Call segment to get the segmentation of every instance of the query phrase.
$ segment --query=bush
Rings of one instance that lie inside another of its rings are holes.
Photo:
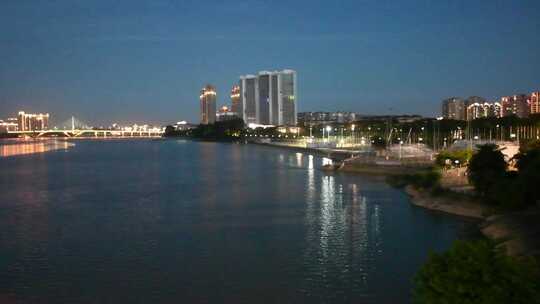
[[[436,157],[436,164],[441,167],[451,167],[455,166],[457,160],[459,165],[466,165],[472,156],[472,150],[468,149],[463,150],[458,150],[454,151],[444,150],[438,153]],[[449,160],[451,164],[447,164],[447,160]]]
[[[412,185],[418,188],[427,189],[435,188],[439,185],[440,177],[441,177],[439,171],[435,169],[430,170],[411,174],[402,174],[393,176],[389,176],[387,180],[389,184],[395,187],[403,187],[408,185]]]
[[[532,259],[520,260],[507,256],[495,250],[493,245],[486,241],[456,241],[450,250],[441,254],[431,253],[427,261],[422,267],[415,278],[414,299],[416,303],[444,304],[451,303],[483,303],[487,304],[510,303],[540,303],[540,278],[536,261]]]

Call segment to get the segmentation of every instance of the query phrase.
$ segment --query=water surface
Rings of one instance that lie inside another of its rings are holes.
[[[383,180],[357,175],[327,175],[319,170],[324,160],[314,156],[263,146],[164,140],[79,141],[69,150],[0,158],[0,302],[27,303],[406,303],[410,301],[411,279],[430,250],[444,250],[471,224],[458,218],[432,212],[412,206],[403,192],[388,186]]]

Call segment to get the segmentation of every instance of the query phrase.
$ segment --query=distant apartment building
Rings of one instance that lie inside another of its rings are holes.
[[[200,107],[201,113],[200,120],[201,124],[211,124],[215,123],[216,117],[216,90],[214,86],[208,84],[201,90],[200,95]]]
[[[523,94],[516,94],[518,95],[508,96],[502,97],[501,100],[502,116],[508,116],[515,115],[521,118],[527,117],[532,109],[530,108],[528,96]]]
[[[216,114],[216,121],[225,121],[232,120],[238,118],[237,114],[235,112],[231,111],[231,109],[226,106],[222,106]]]
[[[41,113],[37,114],[33,114],[25,113],[24,111],[20,111],[17,117],[18,131],[36,131],[47,130],[49,127],[49,120],[50,116],[48,113],[44,114]]]
[[[482,103],[475,102],[473,103],[468,103],[467,108],[467,112],[466,116],[467,120],[472,120],[480,118],[493,117],[501,117],[501,107],[500,103],[496,102],[491,103],[486,101]]]
[[[502,106],[500,102],[494,102],[489,104],[489,108],[487,109],[488,115],[488,117],[502,117]]]
[[[234,85],[231,90],[230,98],[231,100],[231,109],[230,107],[231,112],[236,113],[237,115],[241,112],[240,95],[240,86],[238,85]]]
[[[357,114],[352,112],[300,112],[297,116],[297,120],[299,124],[306,126],[319,124],[332,123],[348,123],[356,121]]]
[[[239,116],[243,119],[246,124],[275,125],[279,125],[292,126],[296,125],[297,119],[296,115],[297,111],[297,87],[296,72],[292,70],[285,70],[281,71],[262,71],[255,75],[249,75],[241,76],[239,86],[240,93]]]
[[[469,96],[465,101],[465,105],[468,106],[472,104],[483,104],[487,102],[488,101],[484,98],[479,96]]]
[[[358,117],[357,116],[357,121],[391,121],[399,123],[409,123],[417,121],[424,119],[425,118],[420,115],[413,114],[411,115],[369,115]]]
[[[0,120],[0,133],[2,133],[18,131],[18,125],[17,118],[9,118],[6,120]]]
[[[534,92],[529,95],[530,112],[532,114],[540,114],[540,92]]]
[[[442,101],[442,114],[443,118],[447,119],[462,120],[466,120],[466,107],[465,102],[460,98],[456,97],[452,97]]]

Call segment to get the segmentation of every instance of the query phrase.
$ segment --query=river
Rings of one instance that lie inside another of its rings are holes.
[[[319,170],[326,159],[279,148],[251,145],[194,142],[182,140],[124,140],[77,140],[57,150],[0,157],[0,302],[5,303],[410,303],[413,276],[431,250],[440,252],[471,229],[472,223],[460,218],[437,213],[412,206],[404,193],[387,185],[384,179],[360,175],[328,174]]]

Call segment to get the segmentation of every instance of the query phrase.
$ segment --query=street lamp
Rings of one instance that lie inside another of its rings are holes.
[[[353,140],[353,144],[356,144],[355,133],[354,135],[355,128],[355,124],[352,124],[351,127],[352,134]]]
[[[330,132],[332,129],[332,127],[331,126],[327,126],[326,128],[328,140],[330,140]]]

